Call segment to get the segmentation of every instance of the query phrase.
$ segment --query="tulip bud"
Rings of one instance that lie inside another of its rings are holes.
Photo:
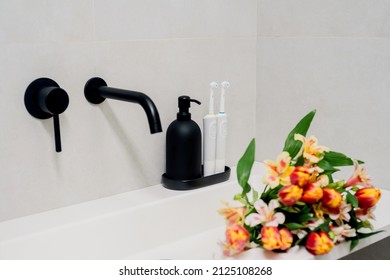
[[[283,205],[290,206],[294,205],[298,200],[302,197],[303,189],[296,185],[289,185],[282,188],[281,188],[278,194],[280,201]]]
[[[226,241],[224,245],[224,255],[227,256],[231,256],[236,254],[242,252],[245,248],[250,239],[248,231],[243,227],[239,225],[235,225],[228,228],[227,229],[225,233],[226,239]]]
[[[366,187],[361,189],[359,189],[355,194],[356,199],[357,197],[359,207],[365,209],[370,208],[377,204],[381,196],[381,194],[380,190],[373,187]]]
[[[342,197],[340,193],[334,189],[330,188],[324,188],[323,191],[322,203],[325,207],[332,208],[337,208],[341,205],[342,201]]]
[[[268,250],[272,250],[279,249],[280,247],[280,235],[279,231],[277,227],[273,227],[265,226],[261,228],[261,239],[263,246],[264,249]]]
[[[301,166],[297,166],[290,175],[290,180],[292,185],[296,185],[303,188],[304,187],[310,182],[311,175],[309,169],[305,167]]]
[[[293,240],[293,236],[289,229],[285,228],[283,228],[279,230],[280,236],[280,249],[282,250],[286,250],[290,248],[292,244]]]
[[[311,204],[315,203],[320,200],[323,196],[323,192],[322,188],[313,184],[309,184],[304,190],[301,198],[300,201]]]
[[[332,241],[326,233],[322,231],[318,232],[313,232],[309,233],[306,243],[306,248],[311,254],[316,255],[320,255],[325,254],[331,251],[334,246],[333,242]]]

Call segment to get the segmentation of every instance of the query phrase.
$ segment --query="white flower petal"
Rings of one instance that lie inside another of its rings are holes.
[[[263,220],[268,216],[270,212],[267,204],[261,199],[259,199],[254,203],[254,207],[258,213],[259,215],[263,217]]]
[[[273,212],[274,210],[275,209],[281,206],[280,205],[280,204],[277,199],[273,199],[269,202],[268,207],[270,212]]]
[[[264,221],[260,215],[255,213],[250,213],[245,219],[245,224],[251,227],[254,227],[260,224]]]
[[[344,230],[342,234],[343,236],[348,237],[355,237],[356,235],[356,230],[354,229],[350,229],[348,230]]]
[[[282,213],[278,212],[273,215],[273,220],[274,220],[279,224],[283,224],[285,221],[285,215]]]

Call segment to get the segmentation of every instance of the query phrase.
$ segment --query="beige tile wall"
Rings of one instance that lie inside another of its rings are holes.
[[[367,171],[379,188],[390,189],[390,174],[387,170],[390,138],[390,78],[390,2],[382,0],[332,0],[328,1],[312,0],[258,0],[257,86],[257,108],[256,115],[257,139],[262,148],[258,149],[257,159],[275,158],[283,146],[285,137],[299,119],[312,109],[317,108],[317,114],[310,132],[318,137],[322,144],[355,158],[362,159],[367,163]],[[342,178],[350,175],[350,169],[338,176]]]
[[[299,118],[315,107],[318,112],[311,131],[326,145],[366,161],[368,169],[378,186],[389,189],[390,175],[387,171],[389,132],[389,75],[390,69],[389,34],[390,2],[383,0],[343,0],[339,1],[301,0],[165,0],[86,0],[52,1],[0,0],[0,92],[3,99],[0,103],[0,220],[5,220],[157,184],[164,169],[165,133],[149,135],[145,114],[139,106],[111,100],[99,106],[92,106],[85,101],[83,93],[84,82],[93,76],[102,76],[110,86],[144,91],[154,100],[159,110],[164,131],[176,115],[176,97],[185,93],[206,103],[192,109],[193,117],[200,125],[202,116],[207,113],[208,84],[212,80],[230,80],[232,87],[228,94],[226,107],[229,116],[228,165],[235,165],[251,138],[257,137],[257,160],[275,157],[281,150],[285,136]],[[40,77],[49,77],[57,81],[70,95],[69,109],[61,116],[63,151],[60,155],[54,152],[52,122],[33,119],[23,106],[24,90],[31,81]]]
[[[49,1],[5,0],[0,2],[0,95],[3,99],[0,104],[0,221],[153,185],[158,184],[165,167],[165,132],[169,123],[175,119],[177,110],[177,97],[185,94],[204,102],[201,107],[191,107],[194,120],[201,124],[202,117],[206,114],[209,83],[213,80],[219,81],[228,80],[233,85],[228,93],[226,108],[230,119],[227,164],[235,165],[242,151],[255,133],[256,41],[256,0],[235,1],[229,0],[201,1],[197,0],[156,1],[54,0]],[[24,108],[23,99],[25,89],[30,82],[39,77],[50,77],[59,83],[69,94],[70,104],[66,112],[60,116],[63,152],[58,154],[54,152],[52,120],[38,120],[30,116]],[[86,81],[92,76],[102,76],[110,86],[143,91],[153,99],[158,107],[164,132],[159,134],[150,135],[145,113],[135,104],[109,100],[98,106],[92,106],[84,99],[83,88]]]

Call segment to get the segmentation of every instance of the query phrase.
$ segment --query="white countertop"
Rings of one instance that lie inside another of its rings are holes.
[[[158,185],[113,196],[0,223],[0,259],[215,259],[224,258],[218,245],[224,238],[225,227],[223,218],[217,214],[217,210],[222,207],[221,200],[232,201],[233,195],[242,191],[236,181],[235,169],[232,168],[231,179],[226,182],[192,191],[172,191]],[[303,248],[291,249],[288,253],[278,254],[258,249],[245,252],[236,257],[236,259],[338,259],[349,254],[349,243],[338,244],[328,255],[314,257]],[[384,190],[375,213],[377,220],[373,223],[376,230],[386,231],[362,240],[355,251],[363,248],[390,235],[390,192]],[[256,163],[251,174],[260,174],[264,171],[261,164]],[[259,182],[260,177],[255,175],[251,177],[252,186]]]

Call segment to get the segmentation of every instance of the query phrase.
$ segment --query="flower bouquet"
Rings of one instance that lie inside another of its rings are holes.
[[[371,222],[374,217],[374,209],[381,195],[380,190],[374,187],[362,167],[363,161],[353,160],[344,154],[332,151],[327,147],[319,145],[315,136],[305,137],[315,113],[315,110],[305,116],[288,135],[283,151],[275,161],[267,160],[264,163],[268,173],[263,178],[264,189],[261,194],[248,183],[255,156],[255,140],[253,139],[238,163],[237,170],[237,179],[243,191],[233,198],[243,206],[234,208],[228,205],[219,212],[226,218],[226,241],[222,244],[224,256],[233,256],[245,250],[257,247],[276,252],[284,252],[295,246],[304,246],[313,255],[325,254],[331,251],[334,245],[345,240],[351,240],[350,250],[357,245],[360,239],[374,234]],[[333,174],[340,170],[336,167],[354,165],[354,174],[347,180],[334,180]]]

